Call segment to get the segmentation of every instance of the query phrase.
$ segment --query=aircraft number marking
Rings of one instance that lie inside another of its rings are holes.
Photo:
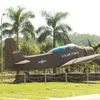
[[[65,58],[71,56],[78,55],[79,53],[79,51],[70,53],[66,54],[64,54],[63,53],[62,58]]]

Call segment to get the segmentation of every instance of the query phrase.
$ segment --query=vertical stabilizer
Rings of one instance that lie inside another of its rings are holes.
[[[15,41],[13,40],[15,39],[9,38],[5,40],[5,48],[4,46],[5,58],[4,56],[5,60],[5,68],[8,69],[12,69],[13,68],[13,64],[24,59],[23,55],[21,54],[17,46]]]

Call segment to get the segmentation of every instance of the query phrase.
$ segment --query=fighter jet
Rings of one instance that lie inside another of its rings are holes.
[[[35,55],[27,56],[23,55],[19,50],[16,44],[16,43],[13,38],[9,38],[5,40],[4,52],[5,55],[4,59],[5,57],[5,69],[7,69],[17,71],[33,70],[49,68],[53,68],[58,67],[70,65],[72,64],[85,62],[91,60],[98,59],[100,58],[100,54],[95,54],[94,49],[91,47],[83,47],[73,44],[69,44],[55,48],[44,54]]]

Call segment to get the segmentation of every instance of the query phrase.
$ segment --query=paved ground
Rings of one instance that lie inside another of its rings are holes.
[[[90,95],[80,96],[73,97],[61,98],[51,98],[48,100],[100,100],[100,94],[94,94]]]

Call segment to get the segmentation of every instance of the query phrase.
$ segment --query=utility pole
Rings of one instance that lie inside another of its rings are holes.
[[[2,23],[3,17],[5,14],[4,12],[1,17],[1,74],[3,71],[3,37],[2,39],[3,32],[3,28]]]

